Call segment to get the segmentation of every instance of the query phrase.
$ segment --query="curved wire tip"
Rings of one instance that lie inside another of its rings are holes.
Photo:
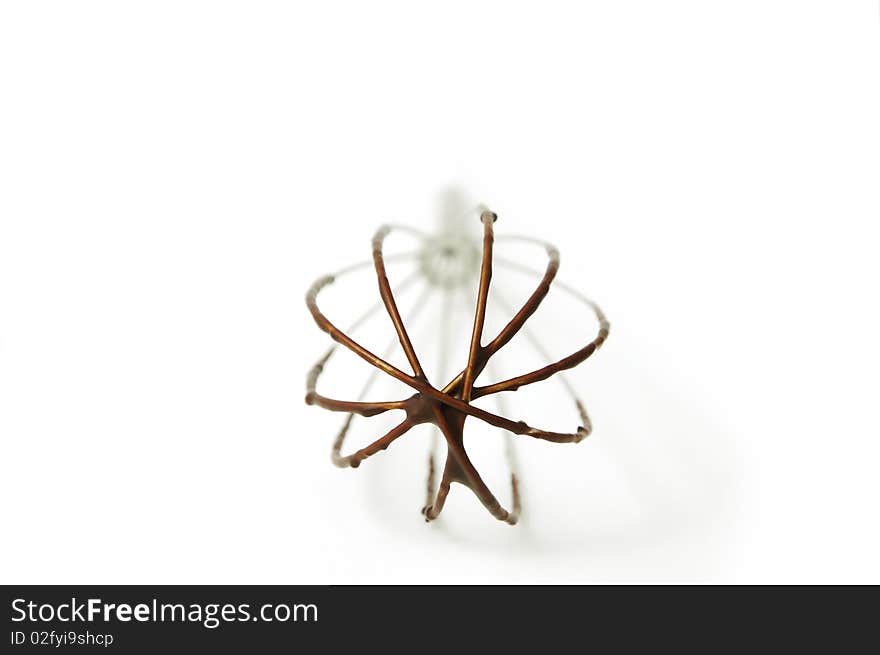
[[[426,522],[436,519],[442,510],[453,481],[468,487],[495,518],[511,525],[517,522],[520,512],[520,491],[516,473],[511,472],[512,511],[505,510],[480,477],[464,447],[464,426],[467,418],[472,417],[509,432],[557,443],[579,443],[591,433],[592,425],[582,402],[575,399],[581,423],[574,432],[562,433],[539,429],[474,406],[471,400],[505,391],[515,391],[521,387],[545,380],[586,360],[606,341],[611,326],[596,304],[589,301],[599,323],[599,333],[586,345],[570,355],[534,371],[482,387],[473,385],[493,356],[521,330],[546,296],[559,268],[559,253],[552,245],[544,244],[548,259],[547,267],[536,289],[495,338],[484,346],[482,341],[493,262],[494,225],[498,215],[486,208],[481,208],[480,216],[483,227],[483,244],[478,291],[467,363],[464,369],[442,388],[433,386],[425,374],[400,314],[386,274],[383,247],[385,239],[398,226],[381,226],[373,238],[373,263],[379,283],[381,300],[394,326],[397,339],[413,372],[407,373],[366,349],[330,322],[317,306],[317,294],[334,280],[335,276],[324,276],[313,284],[306,296],[308,308],[319,328],[381,372],[410,386],[417,393],[402,400],[371,402],[338,400],[323,396],[316,391],[317,382],[335,346],[314,365],[307,376],[306,403],[334,411],[347,412],[348,416],[333,445],[332,458],[336,466],[356,468],[366,459],[387,448],[417,424],[432,423],[440,430],[447,444],[447,459],[435,493],[433,455],[429,461],[428,498],[422,509]],[[372,416],[392,410],[404,410],[404,420],[374,442],[350,455],[341,455],[341,449],[354,415]]]

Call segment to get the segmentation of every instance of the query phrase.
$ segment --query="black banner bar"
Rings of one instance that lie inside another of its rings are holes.
[[[498,647],[532,637],[566,648],[588,649],[601,643],[643,649],[647,638],[658,645],[681,647],[690,644],[709,650],[732,643],[763,648],[775,644],[787,648],[805,636],[813,647],[825,641],[837,651],[846,643],[858,644],[863,633],[871,644],[877,641],[871,631],[879,604],[876,588],[598,586],[594,587],[424,587],[187,586],[0,586],[5,617],[4,653],[88,650],[122,653],[212,652],[287,652],[306,647],[335,652],[347,647],[406,648],[413,651],[431,643],[449,650],[471,652],[476,638]]]

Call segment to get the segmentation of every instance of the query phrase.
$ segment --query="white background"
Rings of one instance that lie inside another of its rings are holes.
[[[877,224],[880,212],[880,17],[876,2],[737,0],[728,2],[456,3],[3,3],[0,18],[0,574],[3,583],[245,583],[711,581],[732,582],[880,582],[878,381]],[[332,468],[327,454],[341,417],[303,404],[304,373],[328,342],[307,313],[302,294],[316,276],[368,256],[371,232],[386,219],[431,227],[438,195],[451,183],[500,213],[497,230],[532,233],[560,244],[564,279],[601,300],[613,323],[611,340],[573,379],[586,391],[597,431],[580,445],[527,444],[524,524],[512,529],[489,518],[464,488],[455,486],[442,521],[426,526],[410,488],[388,489],[386,472],[423,471],[422,452],[404,441],[354,471]]]

